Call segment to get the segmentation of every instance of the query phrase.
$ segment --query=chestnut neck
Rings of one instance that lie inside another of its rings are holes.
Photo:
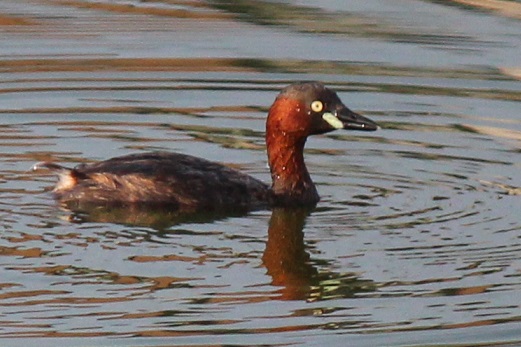
[[[290,131],[284,131],[285,127],[280,125],[289,122],[294,121],[299,119],[299,117],[289,117],[288,112],[294,112],[302,108],[286,103],[279,101],[270,110],[268,117],[266,132],[266,139],[268,159],[272,180],[272,185],[271,189],[274,196],[274,205],[315,205],[319,200],[319,195],[306,167],[303,152],[307,137],[306,128],[305,124],[295,124],[295,128]]]

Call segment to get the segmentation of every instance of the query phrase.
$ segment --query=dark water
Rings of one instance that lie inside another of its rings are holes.
[[[29,346],[310,345],[396,346],[521,344],[521,196],[520,154],[521,150],[520,85],[521,26],[513,8],[498,12],[441,1],[239,1],[231,8],[228,2],[35,0],[1,0],[0,13],[0,344]],[[166,211],[134,210],[98,210],[76,215],[55,205],[48,193],[56,179],[29,170],[36,161],[51,160],[70,165],[136,152],[160,149],[187,153],[230,164],[268,182],[263,134],[266,111],[280,89],[295,80],[319,79],[335,89],[346,104],[378,122],[383,128],[375,133],[337,132],[309,140],[305,159],[323,198],[315,212],[283,209],[233,216],[208,215],[185,217]]]

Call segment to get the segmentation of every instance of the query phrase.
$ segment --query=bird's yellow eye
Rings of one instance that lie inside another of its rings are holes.
[[[322,111],[324,107],[322,102],[317,100],[311,103],[311,107],[312,111],[316,112],[320,112]]]

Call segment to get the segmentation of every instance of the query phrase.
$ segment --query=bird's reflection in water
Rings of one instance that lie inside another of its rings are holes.
[[[338,273],[325,269],[318,270],[306,249],[303,232],[306,219],[311,212],[311,209],[299,208],[275,208],[272,212],[268,232],[268,239],[263,258],[263,262],[267,269],[267,273],[272,277],[272,285],[281,287],[279,300],[300,300],[305,299],[311,301],[343,297],[352,297],[361,292],[372,292],[376,289],[373,281],[360,279],[358,274],[349,272],[345,273]],[[320,264],[328,264],[323,259]]]
[[[205,212],[195,212],[191,213],[183,212],[179,212],[169,206],[164,206],[160,205],[156,206],[146,205],[114,205],[102,206],[84,203],[72,205],[61,205],[62,210],[66,211],[68,215],[67,219],[71,222],[76,223],[108,223],[140,227],[146,227],[161,232],[167,231],[173,226],[185,223],[211,223],[226,218],[243,216],[247,214],[247,211],[238,210],[232,211],[228,210]]]
[[[313,211],[308,208],[273,208],[269,223],[268,232],[268,238],[262,260],[268,274],[272,279],[271,284],[276,287],[276,299],[283,300],[306,300],[311,301],[353,297],[359,293],[376,292],[376,286],[373,281],[360,278],[358,274],[351,272],[340,273],[331,271],[329,266],[332,261],[321,259],[314,262],[306,250],[304,239],[304,228],[307,217]],[[70,220],[77,223],[91,222],[120,224],[152,228],[152,232],[166,233],[170,227],[184,223],[210,223],[224,218],[236,216],[245,216],[246,212],[236,211],[233,215],[227,211],[210,213],[180,214],[166,208],[157,208],[133,206],[116,207],[97,207],[87,208],[83,205],[81,210],[74,211],[70,215]],[[320,266],[314,265],[320,261]]]
[[[281,291],[280,299],[290,300],[307,298],[317,278],[318,271],[310,262],[310,256],[305,249],[303,228],[307,217],[310,213],[310,209],[296,208],[292,209],[288,208],[275,208],[272,212],[268,230],[268,239],[262,259],[268,273],[272,278],[272,284],[283,288]]]

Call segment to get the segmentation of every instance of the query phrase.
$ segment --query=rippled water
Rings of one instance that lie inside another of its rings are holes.
[[[0,344],[89,346],[244,345],[458,345],[521,343],[521,267],[520,82],[521,25],[514,12],[455,6],[451,1],[350,1],[238,2],[231,8],[226,2],[35,0],[3,0],[0,5],[0,225]],[[161,149],[196,155],[226,163],[269,182],[263,138],[266,111],[280,89],[293,81],[318,79],[335,88],[346,105],[378,122],[383,128],[375,133],[337,132],[308,140],[306,161],[323,199],[314,211],[280,209],[233,216],[209,215],[182,217],[169,211],[131,210],[97,210],[80,214],[59,208],[49,195],[56,178],[30,169],[36,161],[51,160],[70,166],[134,152]]]

